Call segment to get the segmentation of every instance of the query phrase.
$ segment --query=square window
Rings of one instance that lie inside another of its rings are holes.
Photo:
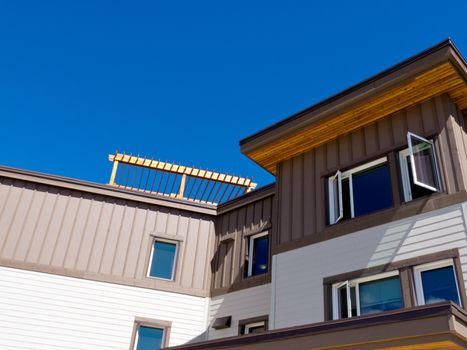
[[[266,331],[266,328],[265,321],[259,321],[261,322],[247,323],[242,326],[242,334],[247,334],[260,333]]]
[[[333,285],[333,311],[334,319],[346,318],[351,317],[399,309],[403,307],[402,293],[401,292],[400,278],[397,271],[369,277],[347,281]]]
[[[269,255],[269,237],[268,232],[263,232],[258,234],[250,236],[248,240],[247,272],[247,277],[263,274],[268,271]]]
[[[370,213],[379,210],[391,207],[393,204],[391,183],[389,169],[386,157],[374,161],[341,173],[340,171],[328,178],[329,206],[329,224],[336,224],[339,220],[352,218]]]
[[[445,301],[451,301],[461,306],[459,290],[452,259],[439,262],[427,264],[415,267],[415,273],[417,300],[419,305],[430,304]]]
[[[161,279],[172,280],[174,279],[175,263],[177,252],[177,244],[172,242],[164,241],[160,240],[156,240],[153,242],[149,266],[148,277],[152,277]]]
[[[407,136],[408,140],[408,148],[399,152],[399,160],[404,197],[405,202],[428,195],[434,192],[440,191],[440,183],[439,172],[433,142],[409,132]]]
[[[137,331],[134,350],[152,350],[161,349],[163,344],[164,338],[164,328],[156,328],[147,326],[139,325]]]

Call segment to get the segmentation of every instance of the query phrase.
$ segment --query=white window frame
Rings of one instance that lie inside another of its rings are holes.
[[[347,314],[351,316],[346,317],[348,318],[354,317],[351,314],[352,307],[351,298],[350,288],[355,287],[355,296],[356,304],[357,316],[360,316],[359,284],[372,281],[383,279],[400,275],[398,270],[393,270],[395,271],[391,271],[375,275],[345,281],[333,284],[332,287],[332,294],[333,316],[334,321],[339,319],[339,296],[338,291],[341,287],[346,286],[347,292]]]
[[[168,281],[174,281],[175,279],[175,274],[178,257],[179,243],[179,242],[169,240],[165,239],[156,238],[152,240],[150,257],[146,276],[149,278]],[[150,275],[152,263],[154,255],[154,250],[156,241],[157,242],[174,244],[175,248],[174,259],[172,268],[171,277],[170,279],[160,277],[152,276]],[[158,327],[154,327],[152,328],[156,328]]]
[[[438,192],[441,191],[441,184],[440,175],[437,157],[436,152],[433,141],[426,139],[415,134],[411,132],[407,132],[407,136],[408,148],[405,149],[399,152],[399,162],[400,166],[404,197],[404,201],[409,201],[413,199],[411,189],[409,174],[409,170],[407,164],[407,157],[410,157],[411,168],[412,172],[413,179],[413,183],[418,186],[425,188],[434,192]],[[417,180],[417,175],[415,166],[412,142],[412,138],[431,144],[433,150],[434,164],[435,171],[434,176],[438,186],[438,188],[433,187],[425,184]]]
[[[356,173],[360,172],[366,169],[371,168],[384,163],[387,163],[387,157],[385,156],[351,169],[344,172],[337,171],[336,174],[328,178],[328,185],[329,213],[329,222],[331,225],[336,223],[343,218],[344,206],[342,192],[342,181],[345,179],[349,179],[349,190],[350,204],[351,218],[355,217],[354,209],[353,188],[352,175]],[[338,194],[338,207],[339,215],[336,219],[334,214],[336,211],[336,203],[334,203],[335,194],[334,185],[336,180],[339,193]]]
[[[250,334],[250,329],[253,328],[261,326],[263,326],[265,329],[266,331],[265,321],[258,321],[260,322],[249,323],[245,324],[244,327],[244,333],[242,334]]]
[[[453,259],[447,259],[439,261],[416,266],[414,268],[414,276],[416,292],[417,300],[417,305],[425,305],[425,300],[423,288],[423,284],[421,276],[422,272],[433,270],[440,268],[451,266],[453,270],[455,285],[456,283],[456,289],[459,302],[462,308],[462,300],[456,273],[456,268]]]
[[[147,324],[142,323],[137,325],[136,334],[134,340],[133,350],[136,350],[138,346],[139,336],[139,332],[141,327],[151,328],[158,329],[162,330],[163,333],[161,341],[161,349],[167,346],[165,344],[166,332],[166,328],[162,327],[146,325]]]
[[[247,277],[252,277],[253,275],[253,262],[254,244],[254,240],[269,235],[269,231],[264,231],[257,234],[249,236],[248,239],[249,246],[248,247],[248,264]],[[268,249],[269,247],[270,242],[268,240]],[[269,250],[268,252],[268,260],[269,258]],[[269,270],[269,265],[268,268]]]

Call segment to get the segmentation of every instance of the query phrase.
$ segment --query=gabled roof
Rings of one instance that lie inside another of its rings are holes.
[[[278,163],[314,148],[330,140],[389,115],[447,92],[461,110],[467,111],[467,63],[452,41],[448,39],[368,79],[248,137],[240,141],[241,152],[264,168],[274,174]]]

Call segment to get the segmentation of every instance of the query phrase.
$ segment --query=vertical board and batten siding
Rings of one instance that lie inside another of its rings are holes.
[[[215,339],[238,335],[238,327],[239,321],[251,318],[265,315],[269,315],[270,310],[271,284],[263,285],[229,293],[211,298],[209,309],[209,324],[212,324],[216,318],[227,316],[232,316],[231,325],[229,328],[217,330],[209,327],[208,334],[208,339]]]
[[[272,309],[275,314],[270,318],[273,329],[324,321],[323,278],[380,265],[455,248],[459,250],[464,281],[467,281],[467,202],[423,214],[367,229],[279,254],[273,257]]]
[[[278,167],[278,231],[275,244],[285,243],[321,232],[326,227],[326,187],[325,178],[340,169],[345,169],[407,146],[407,130],[429,138],[436,136],[436,143],[445,191],[449,194],[467,190],[467,134],[466,117],[456,107],[447,95],[442,95],[408,109],[382,119],[377,122],[351,132],[301,155],[280,163]]]
[[[0,349],[58,350],[62,349],[129,350],[134,325],[135,317],[172,321],[169,343],[172,346],[205,339],[205,335],[208,299],[204,298],[142,288],[87,280],[32,271],[0,267]]]
[[[208,295],[210,284],[210,271],[208,267],[212,255],[214,240],[214,219],[209,216],[176,209],[141,203],[75,190],[67,189],[10,178],[0,177],[0,265],[34,270],[102,281],[160,289],[203,296]],[[152,240],[151,234],[162,235],[168,238],[172,236],[182,239],[178,255],[175,281],[161,281],[146,277]]]
[[[213,260],[213,292],[217,289],[228,288],[240,281],[244,278],[244,266],[247,241],[245,237],[266,230],[270,230],[271,226],[273,199],[273,195],[271,195],[218,216],[216,224],[216,249]],[[221,240],[228,235],[231,239],[224,241]]]

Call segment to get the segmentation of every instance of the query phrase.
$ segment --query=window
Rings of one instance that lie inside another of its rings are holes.
[[[151,256],[150,260],[149,265],[148,277],[151,277],[168,280],[174,280],[175,262],[177,251],[177,244],[175,243],[163,240],[155,240],[152,246]]]
[[[141,325],[138,325],[137,330],[135,342],[134,350],[152,350],[161,349],[164,343],[164,328],[158,328]]]
[[[417,299],[419,305],[428,304],[444,301],[452,301],[461,306],[459,290],[456,278],[455,271],[452,258],[442,261],[421,265],[414,268]]]
[[[374,276],[346,281],[339,283],[333,285],[333,319],[345,318],[399,309],[403,307],[400,279],[397,270]]]
[[[329,208],[329,224],[336,224],[339,220],[352,218],[390,207],[393,205],[392,193],[389,169],[386,157],[374,161],[344,172],[339,171],[334,175],[328,178]]]
[[[404,200],[408,201],[425,196],[440,190],[440,185],[439,172],[433,142],[425,139],[410,132],[407,133],[408,142],[408,148],[399,152],[399,160],[401,173],[401,177],[403,186]]]
[[[264,332],[266,329],[265,321],[259,321],[261,322],[248,323],[242,326],[242,334],[250,334]]]
[[[267,231],[254,235],[250,236],[248,239],[248,245],[247,268],[247,277],[263,274],[268,271],[269,253],[269,236]]]

